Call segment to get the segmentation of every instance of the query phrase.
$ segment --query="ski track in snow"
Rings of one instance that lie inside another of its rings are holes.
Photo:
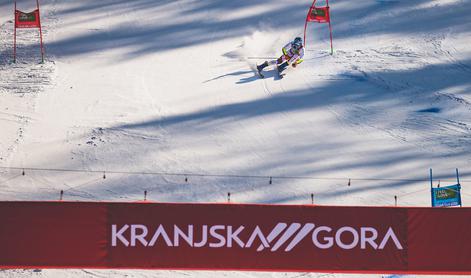
[[[387,127],[378,126],[377,123],[388,122],[394,115],[383,108],[365,107],[360,104],[354,104],[349,107],[332,108],[337,118],[342,122],[353,127],[362,127],[358,132],[364,132],[370,128],[379,130],[389,136],[405,143],[411,143],[420,148],[425,149],[432,147],[438,142],[446,146],[445,152],[452,150],[456,152],[468,152],[471,141],[470,123],[461,122],[434,114],[439,113],[442,108],[437,107],[460,109],[471,113],[471,103],[464,99],[453,94],[438,90],[430,94],[423,95],[428,89],[412,83],[414,81],[388,79],[386,70],[384,76],[381,71],[398,63],[406,67],[421,65],[422,67],[433,66],[428,60],[432,57],[443,63],[450,63],[452,72],[442,74],[450,76],[460,75],[463,79],[470,74],[470,67],[456,59],[451,51],[442,49],[442,41],[445,40],[445,35],[423,37],[424,45],[430,45],[431,49],[424,53],[395,46],[378,49],[356,50],[350,53],[338,52],[339,56],[353,61],[351,71],[340,75],[358,82],[367,82],[383,89],[390,93],[414,103],[420,102],[424,107],[428,105],[435,108],[409,112],[402,121]],[[416,133],[419,129],[422,133]],[[433,72],[430,77],[434,78]]]

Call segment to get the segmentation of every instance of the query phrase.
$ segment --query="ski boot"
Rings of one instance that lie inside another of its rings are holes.
[[[266,67],[268,66],[268,62],[266,60],[263,64],[259,65],[257,65],[257,70],[260,72]]]
[[[285,70],[288,65],[288,64],[289,63],[285,62],[284,63],[277,65],[277,69],[280,74]]]

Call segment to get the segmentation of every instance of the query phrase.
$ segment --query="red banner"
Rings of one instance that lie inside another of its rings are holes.
[[[296,206],[268,205],[121,203],[30,202],[0,202],[0,268],[116,268],[240,270],[387,273],[412,273],[471,274],[471,240],[467,233],[471,228],[471,209],[358,207]]]
[[[37,9],[32,12],[29,13],[25,13],[18,10],[15,10],[15,28],[40,28],[40,20],[39,9]]]

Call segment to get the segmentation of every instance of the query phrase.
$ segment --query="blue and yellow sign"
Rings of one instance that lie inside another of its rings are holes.
[[[461,186],[459,184],[448,186],[436,188],[432,188],[432,206],[435,207],[461,206],[461,196],[460,192]]]

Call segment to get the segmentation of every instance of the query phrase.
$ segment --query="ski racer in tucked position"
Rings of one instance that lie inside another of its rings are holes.
[[[293,41],[285,45],[282,49],[283,55],[276,60],[266,61],[262,64],[257,66],[258,71],[263,78],[261,71],[266,67],[270,65],[277,65],[277,69],[280,74],[290,65],[295,68],[303,61],[304,53],[304,48],[302,39],[300,37],[296,37]]]

